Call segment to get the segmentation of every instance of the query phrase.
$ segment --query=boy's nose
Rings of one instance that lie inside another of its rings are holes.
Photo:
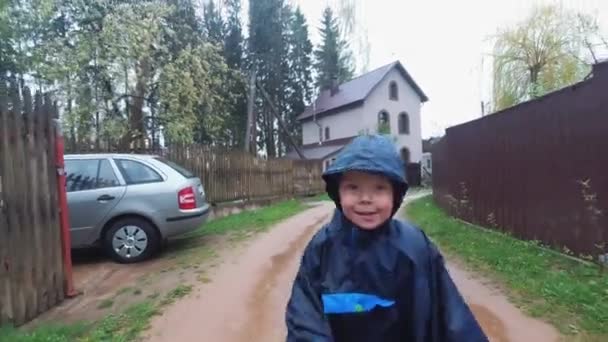
[[[372,198],[372,194],[368,192],[362,192],[361,194],[360,201],[363,202],[371,202]]]

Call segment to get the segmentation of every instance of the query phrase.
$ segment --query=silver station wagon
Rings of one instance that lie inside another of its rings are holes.
[[[209,205],[206,201],[204,189],[200,179],[184,168],[159,156],[127,154],[83,154],[65,156],[66,183],[71,232],[72,248],[100,246],[115,260],[122,263],[131,263],[143,260],[151,256],[160,249],[162,241],[174,236],[194,230],[202,226],[208,215]]]

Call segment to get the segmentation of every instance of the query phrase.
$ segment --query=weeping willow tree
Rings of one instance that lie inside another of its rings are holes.
[[[500,110],[543,95],[582,80],[590,71],[590,66],[594,61],[594,42],[599,36],[598,24],[594,18],[577,13],[569,12],[554,5],[535,8],[529,17],[514,27],[502,30],[496,35],[494,44],[493,87],[493,110]]]
[[[370,60],[371,45],[369,41],[367,29],[362,22],[362,2],[355,0],[333,0],[331,6],[339,20],[340,30],[344,38],[353,51],[354,56],[350,57],[358,59],[356,67],[359,73],[363,73],[368,71]]]

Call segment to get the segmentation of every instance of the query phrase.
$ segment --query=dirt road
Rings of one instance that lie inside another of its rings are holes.
[[[488,280],[466,270],[457,263],[448,261],[448,268],[451,276],[462,293],[483,329],[493,342],[513,342],[526,341],[551,342],[560,340],[560,336],[554,327],[544,322],[528,317],[512,304],[508,300],[502,292]]]
[[[188,297],[176,303],[154,320],[146,338],[149,342],[178,341],[220,341],[224,342],[257,341],[273,342],[285,340],[284,310],[303,248],[320,225],[329,220],[334,207],[328,201],[285,221],[239,250],[228,251],[223,257],[223,264],[209,277],[213,280],[207,284],[202,284]],[[505,296],[484,281],[461,268],[456,264],[450,263],[450,272],[492,341],[557,341],[558,335],[552,327],[544,323],[525,316],[507,300]]]

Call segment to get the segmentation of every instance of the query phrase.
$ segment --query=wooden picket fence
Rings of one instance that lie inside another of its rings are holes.
[[[64,270],[62,260],[61,237],[57,196],[57,184],[55,162],[55,131],[53,119],[55,110],[49,98],[36,94],[33,102],[29,89],[24,89],[21,97],[18,90],[12,88],[10,97],[0,95],[0,326],[7,324],[21,325],[64,300]]]
[[[277,158],[273,159],[257,158],[240,150],[231,150],[201,145],[193,144],[189,145],[174,145],[167,148],[154,150],[146,149],[97,149],[92,146],[80,146],[75,149],[68,145],[66,153],[91,153],[102,152],[154,154],[161,156],[186,168],[202,180],[208,200],[212,203],[218,203],[242,200],[248,201],[271,198],[284,198],[296,196],[308,196],[322,193],[325,189],[321,176],[322,172],[322,163],[318,160],[309,160],[297,161]]]
[[[213,203],[240,200],[250,200],[273,197],[285,197],[317,194],[323,191],[321,175],[322,170],[320,161],[308,161],[298,162],[282,159],[272,159],[268,160],[254,157],[241,151],[219,149],[205,146],[190,145],[188,146],[175,146],[168,149],[163,153],[165,157],[185,167],[201,178],[209,199]]]

